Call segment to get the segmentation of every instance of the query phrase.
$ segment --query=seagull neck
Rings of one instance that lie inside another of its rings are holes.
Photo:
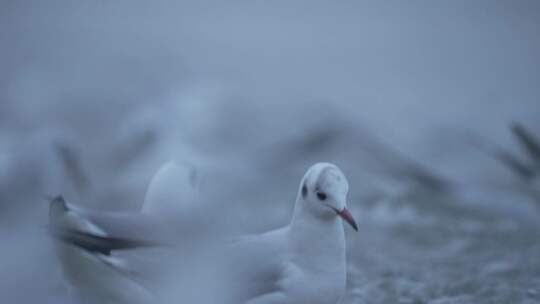
[[[344,229],[341,221],[338,217],[330,215],[328,216],[318,216],[312,211],[307,209],[303,202],[297,202],[290,226],[290,244],[293,254],[299,257],[299,263],[312,263],[309,265],[335,265],[341,261],[345,262],[345,240]],[[327,259],[330,263],[320,263]],[[312,253],[317,251],[317,256]]]

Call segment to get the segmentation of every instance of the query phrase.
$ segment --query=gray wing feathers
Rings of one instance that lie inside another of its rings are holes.
[[[162,245],[156,242],[144,240],[112,237],[106,237],[94,235],[90,233],[78,231],[70,229],[65,229],[51,228],[51,235],[62,242],[73,245],[90,252],[97,252],[106,255],[110,255],[111,251],[131,249],[143,247],[154,247]]]
[[[73,245],[90,252],[97,252],[106,255],[110,255],[111,251],[118,250],[123,250],[144,247],[152,247],[164,245],[164,242],[157,241],[158,230],[150,218],[142,216],[122,214],[112,215],[99,215],[98,213],[78,211],[72,210],[67,204],[61,195],[51,199],[50,203],[49,220],[50,224],[49,227],[50,234],[56,239],[65,243]],[[95,229],[87,229],[87,227],[95,227]]]

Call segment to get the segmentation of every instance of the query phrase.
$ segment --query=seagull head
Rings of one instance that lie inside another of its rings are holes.
[[[303,204],[302,208],[306,209],[320,217],[340,217],[357,231],[358,229],[356,222],[347,208],[348,181],[340,169],[336,165],[328,163],[317,163],[310,168],[304,176],[301,183],[298,196],[298,200]]]

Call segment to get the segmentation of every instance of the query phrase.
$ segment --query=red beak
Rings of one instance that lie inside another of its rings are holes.
[[[347,209],[348,208],[343,208],[341,211],[337,210],[336,211],[337,214],[344,220],[349,224],[350,224],[355,231],[358,231],[358,227],[354,219],[351,214]]]

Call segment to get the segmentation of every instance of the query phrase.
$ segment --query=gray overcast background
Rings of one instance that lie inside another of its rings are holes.
[[[516,122],[540,138],[540,3],[536,1],[256,1],[1,1],[0,6],[0,239],[5,241],[0,254],[0,303],[57,303],[67,300],[58,265],[40,228],[46,223],[47,207],[42,196],[62,193],[71,201],[88,207],[115,210],[135,209],[142,203],[147,183],[163,161],[172,158],[197,164],[206,188],[203,201],[220,202],[214,209],[230,219],[231,230],[248,232],[275,227],[288,221],[298,181],[307,167],[315,161],[335,161],[350,178],[352,211],[360,220],[364,233],[350,236],[350,271],[348,303],[532,303],[540,300],[539,185],[522,181],[482,148],[494,147],[525,157],[509,127]],[[418,177],[418,170],[453,184],[451,194]],[[247,210],[269,215],[253,223],[232,211]],[[66,157],[79,164],[66,171]]]

